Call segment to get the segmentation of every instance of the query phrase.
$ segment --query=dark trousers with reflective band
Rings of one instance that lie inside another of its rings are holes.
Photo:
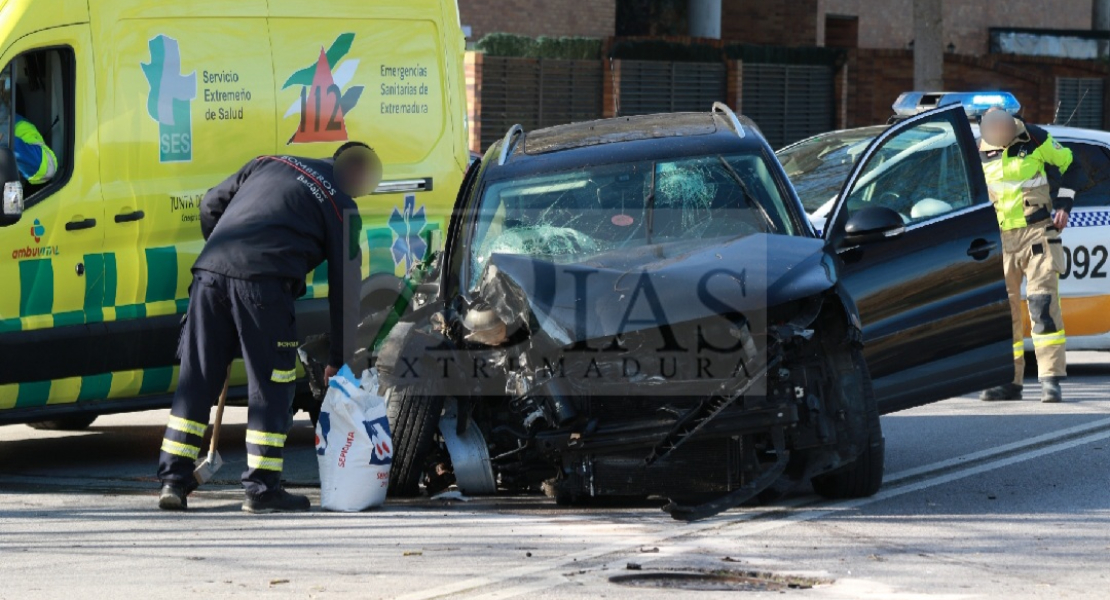
[[[293,282],[277,279],[242,280],[199,270],[194,273],[186,322],[182,332],[179,349],[181,364],[179,380],[161,452],[159,476],[163,482],[192,487],[195,462],[203,452],[203,439],[211,410],[224,384],[231,361],[238,356],[243,357],[248,379],[248,428],[246,433],[247,467],[241,478],[248,494],[255,496],[280,488],[283,448],[290,423],[290,409],[294,392],[296,339]]]

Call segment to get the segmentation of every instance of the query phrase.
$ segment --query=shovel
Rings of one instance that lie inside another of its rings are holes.
[[[194,476],[199,486],[208,483],[224,463],[217,449],[222,418],[229,386],[229,376],[219,397],[209,450],[206,458],[194,469]]]

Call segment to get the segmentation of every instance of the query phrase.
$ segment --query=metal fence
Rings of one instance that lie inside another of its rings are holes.
[[[834,97],[833,68],[829,66],[762,64],[744,62],[742,76],[742,112],[757,124],[772,147],[776,149],[809,136],[828,131],[834,128]]]
[[[707,112],[715,101],[727,101],[727,75],[725,63],[664,62],[621,60],[619,75],[620,89],[618,110],[621,116],[674,112]]]
[[[520,124],[527,130],[554,125],[600,118],[602,114],[602,63],[597,61],[511,58],[484,56],[482,62],[481,101],[481,146],[483,150],[502,137],[512,124]]]
[[[1095,129],[1102,129],[1104,124],[1103,115],[1104,81],[1100,78],[1069,78],[1059,77],[1056,81],[1056,93],[1058,108],[1056,115],[1056,123],[1077,127]]]

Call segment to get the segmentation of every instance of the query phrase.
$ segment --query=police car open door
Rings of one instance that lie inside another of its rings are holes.
[[[957,104],[916,115],[889,128],[864,151],[842,188],[823,234],[842,260],[842,282],[858,305],[864,332],[864,351],[871,373],[880,410],[885,413],[977,391],[1010,381],[1014,373],[1010,318],[1003,277],[999,228],[988,194],[974,137],[962,105]]]

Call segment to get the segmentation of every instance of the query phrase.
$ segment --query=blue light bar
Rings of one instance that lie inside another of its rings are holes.
[[[932,109],[955,104],[961,104],[969,117],[979,117],[992,107],[1001,107],[1010,114],[1017,115],[1021,109],[1021,105],[1015,96],[1009,92],[993,91],[981,92],[905,92],[901,94],[892,106],[896,115],[904,117],[911,116]]]

